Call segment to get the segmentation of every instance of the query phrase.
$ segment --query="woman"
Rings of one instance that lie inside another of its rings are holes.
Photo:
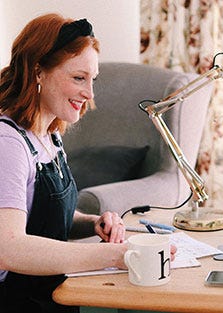
[[[13,45],[10,65],[1,71],[0,94],[0,237],[0,313],[28,312],[36,313],[78,312],[79,308],[61,306],[53,302],[51,295],[56,286],[65,280],[64,273],[99,269],[110,267],[126,268],[123,257],[127,247],[124,243],[125,231],[123,223],[119,216],[115,213],[106,212],[101,216],[82,214],[76,210],[77,192],[74,180],[67,165],[60,135],[64,133],[69,125],[78,122],[88,108],[93,106],[93,80],[98,76],[98,61],[99,45],[93,34],[91,26],[86,19],[75,21],[67,20],[55,14],[47,14],[31,21],[18,36]],[[72,237],[78,237],[80,228],[83,236],[98,234],[106,243],[74,243],[66,241]]]
[[[13,43],[10,65],[1,71],[0,94],[0,195],[0,312],[65,312],[78,312],[78,308],[64,307],[52,302],[51,295],[55,287],[65,279],[64,273],[99,269],[112,266],[125,269],[123,258],[127,246],[123,243],[125,234],[123,223],[116,213],[105,212],[102,216],[80,214],[76,209],[77,193],[75,184],[67,164],[60,135],[64,133],[68,125],[75,123],[83,116],[89,106],[93,106],[93,82],[98,74],[98,59],[99,45],[93,34],[92,28],[86,19],[75,21],[67,20],[55,14],[48,14],[30,21]],[[75,236],[75,224],[83,226],[84,235],[99,235],[106,243],[77,243],[67,242],[70,235]]]

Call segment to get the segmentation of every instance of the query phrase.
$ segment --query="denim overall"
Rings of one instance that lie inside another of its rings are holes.
[[[58,153],[61,168],[63,175],[63,179],[59,176],[58,169],[52,160],[50,163],[44,164],[37,161],[36,168],[36,174],[34,196],[31,212],[27,222],[26,230],[27,234],[50,238],[63,241],[67,241],[72,224],[73,216],[77,200],[77,188],[69,168],[64,157],[62,148]],[[52,299],[52,293],[55,288],[66,279],[65,275],[35,276],[19,274],[12,272],[8,272],[7,276],[4,282],[0,283],[0,313],[21,313],[25,312],[36,313],[52,313],[79,312],[79,308],[60,305],[55,303]],[[33,156],[38,153],[27,136],[25,131],[20,129],[11,121],[0,119],[0,121],[8,124],[15,128],[23,137],[28,145]],[[62,146],[62,141],[52,134],[53,143],[57,146]]]

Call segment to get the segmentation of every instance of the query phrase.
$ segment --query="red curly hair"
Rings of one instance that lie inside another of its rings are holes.
[[[72,57],[81,53],[86,47],[91,46],[99,53],[99,42],[95,37],[89,36],[81,36],[68,44],[63,48],[52,54],[47,63],[41,64],[41,60],[53,46],[61,28],[64,24],[74,22],[70,19],[65,19],[61,16],[57,14],[47,14],[36,18],[28,23],[15,40],[12,47],[11,58],[10,64],[1,71],[0,92],[0,110],[1,114],[6,114],[14,120],[19,125],[28,130],[39,131],[40,127],[40,111],[39,96],[37,91],[36,72],[36,66],[39,64],[47,69],[52,69]],[[57,118],[56,117],[49,127],[48,131],[51,132],[58,130],[63,134],[67,127],[67,123]],[[93,108],[94,104],[93,100],[87,102],[82,108],[80,114],[83,117],[88,107]]]

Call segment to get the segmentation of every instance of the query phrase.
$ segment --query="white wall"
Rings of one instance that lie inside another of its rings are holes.
[[[0,51],[0,66],[2,67],[9,63],[11,45],[15,37],[25,25],[28,21],[41,14],[45,13],[54,12],[59,13],[66,17],[70,17],[75,19],[86,18],[93,24],[96,37],[100,40],[101,48],[100,61],[114,61],[139,63],[139,45],[140,41],[139,37],[139,0],[0,0],[0,36],[1,40]]]

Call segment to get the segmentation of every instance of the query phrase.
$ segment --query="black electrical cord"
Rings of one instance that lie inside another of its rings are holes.
[[[184,202],[177,206],[173,207],[166,207],[152,206],[148,205],[142,206],[134,207],[125,211],[121,216],[122,219],[127,213],[132,212],[134,214],[140,213],[144,213],[150,211],[150,209],[159,209],[172,210],[177,209],[181,207],[190,200],[193,194],[192,190],[191,193],[187,199]]]

